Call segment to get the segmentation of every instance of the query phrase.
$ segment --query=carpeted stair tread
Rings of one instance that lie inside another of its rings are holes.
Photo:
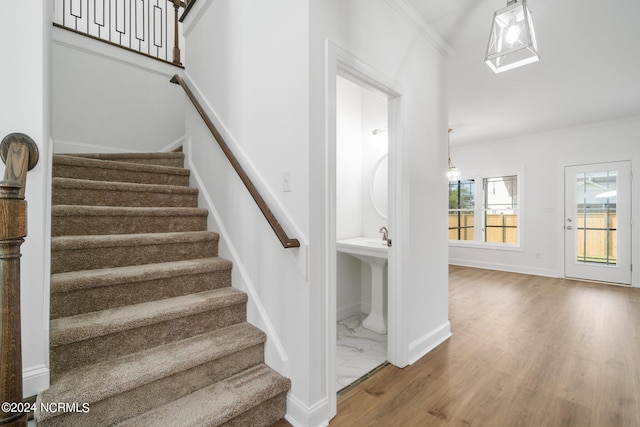
[[[111,181],[100,181],[70,178],[54,177],[53,182],[53,204],[78,205],[90,204],[101,206],[164,206],[197,207],[197,197],[199,192],[197,188],[180,185],[146,184]]]
[[[160,233],[168,231],[176,232],[181,231],[206,231],[208,210],[204,209],[184,207],[124,207],[69,205],[53,205],[52,210],[52,222],[51,227],[53,236],[126,234],[127,233]]]
[[[290,381],[263,364],[252,368],[209,386],[129,420],[125,421],[117,426],[132,426],[163,427],[169,425],[179,425],[183,427],[214,426],[221,425],[250,410],[262,402],[266,401],[286,392],[290,386]],[[278,419],[276,415],[275,420],[263,420],[265,426],[270,425]]]
[[[218,233],[207,231],[207,210],[198,209],[199,191],[189,186],[190,171],[184,168],[184,153],[54,154],[52,171],[51,272],[49,347],[50,388],[38,394],[35,418],[40,427],[58,426],[71,427],[126,425],[184,425],[269,426],[284,416],[290,382],[264,365],[265,333],[247,323],[247,294],[231,287],[233,263],[218,257]],[[89,403],[89,413],[39,412],[43,403]]]
[[[65,155],[53,155],[53,177],[62,177],[103,181],[134,182],[152,184],[183,185],[188,186],[190,170],[178,167],[162,166],[103,160]]]
[[[150,164],[177,167],[183,167],[185,154],[181,152],[163,152],[161,153],[89,153],[82,153],[66,154],[70,156],[103,160],[127,162],[141,164]]]
[[[162,299],[231,286],[231,276],[232,262],[218,257],[212,257],[171,262],[68,272],[52,274],[51,280],[50,317],[53,319]]]
[[[127,234],[66,236],[52,237],[51,242],[51,273],[60,273],[81,270],[88,270],[131,265],[140,265],[194,259],[214,257],[218,256],[218,242],[219,236],[216,232],[200,231],[182,231],[184,232]]]
[[[246,303],[247,299],[246,294],[233,288],[222,288],[204,292],[116,308],[102,311],[50,320],[50,346],[55,347],[102,336],[176,319],[228,306]]]
[[[135,217],[138,216],[150,217],[154,216],[158,217],[169,216],[189,215],[206,217],[209,213],[206,209],[186,207],[125,207],[103,206],[69,205],[54,205],[52,208],[52,215],[57,216],[103,216],[107,215],[124,217],[125,216]]]
[[[38,402],[86,402],[90,404],[136,388],[163,378],[253,346],[264,344],[266,337],[263,332],[247,323],[241,323],[221,329],[114,359],[79,368],[67,373],[51,384],[50,388],[38,395]],[[39,422],[56,416],[56,413],[43,413],[38,411],[36,418]]]
[[[218,233],[206,231],[200,231],[197,232],[157,233],[151,234],[131,234],[109,235],[87,236],[65,236],[53,237],[51,246],[53,251],[60,250],[81,250],[100,247],[143,246],[148,245],[156,245],[170,242],[174,243],[200,241],[217,241],[219,237]]]
[[[72,165],[83,166],[100,169],[116,169],[124,171],[160,173],[165,173],[186,176],[190,176],[190,171],[184,168],[158,165],[149,165],[115,161],[108,161],[76,156],[59,154],[53,157],[53,162],[54,166],[59,165]]]
[[[139,265],[89,270],[84,270],[53,274],[51,278],[51,294],[108,286],[115,284],[126,283],[130,284],[175,276],[189,275],[226,270],[232,268],[232,262],[222,258],[212,257],[171,262]]]

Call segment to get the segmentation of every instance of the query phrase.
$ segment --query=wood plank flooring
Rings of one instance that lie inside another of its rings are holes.
[[[450,315],[453,337],[413,365],[402,369],[390,366],[339,398],[338,413],[329,426],[582,426],[640,426],[640,290],[614,286],[461,267],[450,267]]]

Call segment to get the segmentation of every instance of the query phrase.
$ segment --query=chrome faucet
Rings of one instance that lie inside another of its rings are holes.
[[[379,232],[384,234],[383,235],[382,240],[383,240],[388,243],[389,239],[388,238],[388,229],[384,226],[380,228]]]

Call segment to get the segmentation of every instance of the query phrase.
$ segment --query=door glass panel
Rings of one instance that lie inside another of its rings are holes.
[[[576,256],[578,262],[615,265],[617,260],[617,217],[616,213],[617,201],[617,170],[595,172],[581,172],[576,174],[577,178],[577,212],[576,225],[577,229]]]

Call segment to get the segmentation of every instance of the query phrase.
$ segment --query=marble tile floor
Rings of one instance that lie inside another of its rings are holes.
[[[337,322],[337,334],[336,389],[340,391],[387,361],[387,335],[378,334],[363,327],[362,322],[368,315],[361,313]]]

